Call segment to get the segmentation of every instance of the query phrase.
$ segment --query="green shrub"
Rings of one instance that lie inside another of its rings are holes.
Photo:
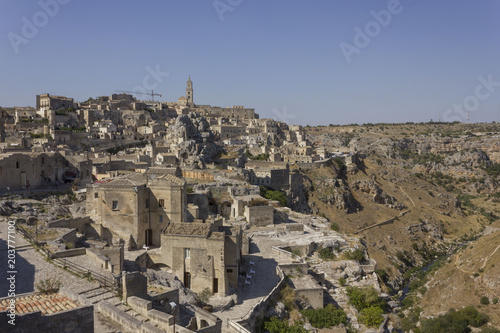
[[[363,251],[359,249],[354,249],[356,250],[349,250],[344,252],[345,258],[348,260],[355,260],[361,262],[365,261],[366,259]]]
[[[370,306],[360,311],[360,313],[359,320],[364,324],[369,327],[378,327],[383,322],[384,318],[383,316],[384,310],[377,306]]]
[[[386,270],[384,269],[378,268],[380,269],[376,269],[375,272],[382,281],[387,282],[389,277],[389,276]]]
[[[480,303],[483,305],[489,305],[490,303],[489,298],[486,296],[482,296],[480,299]]]
[[[355,287],[347,287],[347,294],[349,298],[350,303],[359,311],[360,311],[371,306],[377,306],[382,309],[385,310],[387,306],[386,302],[378,297],[378,292],[372,287],[361,288]]]
[[[280,206],[285,207],[287,206],[288,200],[287,196],[285,192],[266,189],[265,187],[261,186],[260,187],[260,195],[265,198],[269,200],[278,201],[280,205]]]
[[[201,302],[205,304],[208,303],[209,300],[212,295],[213,295],[211,290],[209,289],[211,288],[205,287],[198,295],[198,296]]]
[[[342,277],[341,276],[338,280],[338,281],[340,285],[341,286],[345,286],[346,284],[346,279]]]
[[[444,315],[440,315],[439,317],[422,321],[422,332],[429,333],[453,332],[454,333],[467,333],[471,332],[469,325],[475,327],[480,327],[486,324],[489,320],[489,318],[486,314],[480,313],[472,306],[468,306],[457,311],[451,309]]]
[[[333,160],[338,167],[341,173],[345,172],[347,169],[347,167],[343,160],[340,158],[338,157]]]
[[[318,328],[328,328],[334,326],[340,325],[341,323],[345,325],[347,324],[347,317],[342,308],[336,307],[332,304],[328,304],[326,307],[317,309],[307,309],[300,312],[309,319],[309,321],[313,327]]]
[[[326,261],[334,259],[335,256],[331,248],[327,247],[323,248],[321,245],[316,251],[321,259]]]
[[[41,281],[37,284],[36,285],[37,290],[41,293],[44,294],[54,293],[58,292],[61,286],[61,281],[53,279],[48,278],[46,279]]]
[[[291,327],[287,321],[285,321],[281,320],[276,317],[272,317],[270,320],[265,322],[264,325],[265,329],[271,333],[307,333],[308,331],[304,328],[303,327],[303,323],[299,321],[294,322],[294,323]]]

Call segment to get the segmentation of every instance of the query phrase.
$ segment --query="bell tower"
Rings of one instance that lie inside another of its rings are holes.
[[[190,75],[189,78],[187,82],[186,93],[187,104],[191,107],[194,106],[193,88],[193,84],[191,80]]]

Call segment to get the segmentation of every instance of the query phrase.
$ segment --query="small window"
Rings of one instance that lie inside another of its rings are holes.
[[[94,194],[94,198],[98,198],[99,196],[97,192],[95,193]]]
[[[16,164],[16,168],[19,168],[20,166],[20,164],[17,160]]]
[[[160,215],[159,218],[159,222],[162,223],[163,223],[163,219],[164,221],[163,216],[164,215]]]
[[[184,258],[190,258],[190,248],[185,248],[184,251]]]
[[[114,210],[118,210],[118,202],[117,200],[113,200],[112,203],[112,209]]]
[[[149,208],[150,204],[150,203],[149,199],[146,199],[145,206],[147,208]]]
[[[227,271],[226,269],[227,273],[233,273],[233,269],[227,269]]]
[[[158,200],[159,206],[160,207],[165,207],[165,204],[164,199],[160,199]]]

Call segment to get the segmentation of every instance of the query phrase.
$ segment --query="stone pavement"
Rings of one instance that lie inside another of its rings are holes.
[[[238,285],[238,304],[227,310],[219,311],[212,313],[223,320],[223,327],[224,329],[229,319],[239,319],[245,316],[251,309],[255,305],[263,298],[268,295],[279,282],[279,278],[276,272],[277,263],[272,257],[271,246],[275,245],[271,240],[265,237],[253,237],[249,255],[244,256],[244,264],[241,270],[248,274],[252,268],[256,273],[251,275],[250,285],[245,284],[245,277],[241,275]],[[255,265],[249,265],[251,260]]]

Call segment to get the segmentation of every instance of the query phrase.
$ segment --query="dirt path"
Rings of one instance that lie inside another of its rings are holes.
[[[461,268],[459,260],[460,260],[460,256],[458,253],[455,262],[455,266],[461,271],[467,274],[473,274],[476,272],[466,270]],[[483,263],[481,267],[478,269],[483,269],[486,265],[489,260],[497,251],[500,247],[500,245],[498,245],[492,253],[485,258]]]

